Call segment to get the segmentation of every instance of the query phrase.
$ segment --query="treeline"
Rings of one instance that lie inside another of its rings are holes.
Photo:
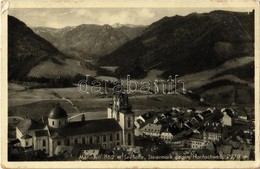
[[[32,77],[34,76],[25,77],[19,80],[19,82],[26,82],[31,83],[29,87],[26,87],[31,89],[36,88],[59,88],[72,87],[76,86],[79,82],[92,86],[99,86],[103,87],[112,88],[117,85],[118,85],[118,82],[109,81],[105,81],[94,78],[96,77],[89,76],[85,76],[81,74],[77,74],[73,77],[69,76],[49,77]]]
[[[213,79],[229,74],[234,75],[243,80],[249,81],[251,81],[249,82],[254,81],[254,62],[253,62],[246,64],[242,66],[237,67],[226,70],[220,73],[215,75],[216,76],[211,77],[211,79]]]

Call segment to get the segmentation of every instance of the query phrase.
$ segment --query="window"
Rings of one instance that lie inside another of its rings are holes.
[[[60,120],[59,123],[59,127],[61,123],[61,122]]]
[[[99,143],[100,142],[99,137],[100,136],[96,136],[96,140],[97,138],[96,142]]]
[[[86,142],[85,137],[82,137],[82,144],[86,144]]]
[[[91,144],[93,143],[93,139],[92,136],[90,136],[89,141],[90,145]]]
[[[128,133],[128,145],[131,145],[131,133]]]
[[[128,117],[128,128],[131,128],[131,117]]]
[[[26,140],[26,146],[28,146],[28,142]]]
[[[46,140],[43,140],[42,144],[44,148],[46,145]]]
[[[113,134],[110,134],[110,141],[113,141]]]
[[[74,144],[77,144],[78,142],[78,138],[74,138]]]
[[[65,141],[65,145],[70,146],[70,140],[68,139],[66,140]]]
[[[61,145],[61,141],[59,141],[58,140],[57,145]]]
[[[54,121],[52,121],[52,125],[54,126]]]
[[[118,132],[116,135],[117,140],[120,140],[120,134]]]
[[[106,142],[106,135],[103,135],[103,142]]]

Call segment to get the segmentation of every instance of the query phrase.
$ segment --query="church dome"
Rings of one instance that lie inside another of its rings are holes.
[[[59,103],[55,106],[55,108],[50,111],[48,118],[51,119],[56,119],[67,118],[68,116],[65,110],[61,107]]]

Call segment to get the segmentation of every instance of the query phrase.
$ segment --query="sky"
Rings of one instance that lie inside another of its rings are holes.
[[[82,8],[42,8],[34,9],[36,8],[26,9],[27,8],[20,9],[15,8],[8,10],[9,15],[13,16],[26,23],[30,27],[45,27],[60,28],[68,26],[77,26],[81,24],[95,24],[102,25],[107,24],[112,25],[116,23],[125,24],[144,25],[148,25],[166,16],[171,16],[180,15],[184,16],[194,12],[201,13],[209,12],[218,9],[200,8],[144,8]],[[244,8],[236,9],[232,8],[227,10],[234,11],[249,12],[253,10]]]

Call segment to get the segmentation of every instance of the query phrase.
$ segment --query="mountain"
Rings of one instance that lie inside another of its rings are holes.
[[[111,52],[126,42],[140,35],[142,31],[145,27],[144,26],[126,25],[117,24],[112,26],[108,25],[83,24],[75,27],[67,27],[59,29],[40,27],[33,28],[34,32],[50,42],[62,52],[67,55],[74,57],[91,60],[95,60],[102,56],[107,54]]]
[[[76,27],[72,27],[66,26],[68,27],[60,28],[61,29],[57,28],[41,27],[33,27],[32,30],[38,35],[39,35],[46,40],[50,42],[56,47],[57,47],[59,43],[60,45],[60,41],[65,34],[71,30],[75,28]]]
[[[116,72],[118,76],[125,77],[129,74],[133,78],[143,78],[152,69],[158,69],[163,71],[162,77],[166,78],[170,75],[178,74],[180,76],[214,68],[228,60],[244,56],[254,56],[254,12],[246,13],[240,12],[214,11],[213,12],[200,14],[194,13],[184,16],[165,17],[147,27],[139,37],[127,42],[109,54],[105,55],[98,61],[99,65],[106,66],[118,66]]]
[[[8,79],[10,80],[15,79],[19,80],[27,76],[44,77],[57,76],[72,76],[78,73],[86,74],[86,73],[91,75],[95,73],[95,67],[90,64],[83,61],[72,58],[63,54],[50,43],[41,37],[37,35],[24,23],[12,16],[8,16]]]

